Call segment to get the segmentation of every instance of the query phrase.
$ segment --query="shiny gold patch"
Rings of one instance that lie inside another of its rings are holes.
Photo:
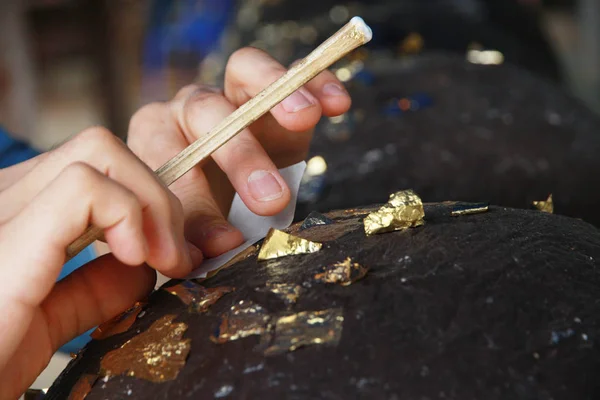
[[[343,286],[348,286],[364,277],[368,273],[368,268],[357,263],[353,263],[351,258],[349,257],[342,261],[326,267],[324,272],[319,273],[314,276],[316,280],[327,283],[339,284]]]
[[[215,334],[210,337],[211,341],[220,344],[254,335],[263,335],[266,331],[270,317],[264,308],[250,301],[242,301],[231,307],[230,311],[222,317],[221,322]]]
[[[98,379],[98,376],[94,374],[83,374],[76,383],[73,387],[69,395],[68,400],[84,400],[91,391],[93,386]]]
[[[110,320],[100,325],[91,333],[91,337],[96,340],[101,340],[117,334],[125,332],[132,326],[143,307],[147,303],[140,302],[136,302],[132,307]]]
[[[337,345],[341,337],[342,333],[344,317],[342,308],[337,308],[320,311],[311,311],[279,317],[275,323],[273,334],[268,346],[264,352],[265,355],[270,356],[296,350],[301,347],[312,345]]]
[[[191,311],[201,313],[205,312],[222,297],[222,296],[235,290],[235,288],[227,286],[212,288],[207,288],[190,280],[187,280],[176,285],[163,289],[178,297],[184,304],[188,305]]]
[[[366,234],[369,235],[407,229],[411,227],[416,227],[424,224],[424,210],[422,202],[418,195],[411,190],[406,190],[392,194],[387,204],[383,206],[378,210],[369,214],[363,221]]]
[[[267,290],[278,296],[281,299],[288,305],[295,304],[299,297],[302,292],[302,288],[300,285],[287,283],[267,283]]]
[[[182,339],[187,327],[186,323],[171,323],[176,315],[166,315],[153,323],[147,331],[143,332],[129,340],[119,348],[106,354],[101,361],[101,373],[104,377],[124,374],[153,382],[163,382],[175,379],[184,365],[190,349],[190,339]]]
[[[551,213],[551,215],[554,211],[553,199],[553,195],[551,193],[545,201],[534,201],[533,204],[538,210],[547,213]]]
[[[322,244],[314,242],[295,236],[286,233],[282,231],[271,228],[266,237],[260,249],[258,256],[259,261],[274,259],[286,256],[311,253],[317,252],[322,248]]]
[[[468,204],[459,203],[454,206],[451,212],[451,216],[460,216],[476,214],[488,212],[489,208],[488,204],[480,203]]]

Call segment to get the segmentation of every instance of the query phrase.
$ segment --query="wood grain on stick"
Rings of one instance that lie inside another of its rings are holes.
[[[372,36],[371,30],[359,16],[354,18],[276,81],[236,110],[215,127],[205,136],[197,140],[172,159],[156,170],[158,177],[168,186],[174,182],[199,163],[203,161],[237,134],[257,120],[290,95],[327,68],[352,51],[370,41]],[[103,235],[101,230],[95,227],[91,227],[67,248],[67,258],[70,259]]]

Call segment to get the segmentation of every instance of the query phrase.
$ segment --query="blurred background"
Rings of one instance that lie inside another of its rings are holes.
[[[600,112],[600,2],[593,0],[406,0],[363,2],[332,1],[226,0],[3,0],[0,9],[0,124],[13,135],[26,141],[38,150],[46,150],[88,126],[97,124],[109,127],[115,134],[124,137],[130,115],[143,103],[169,98],[178,87],[199,77],[216,82],[228,54],[241,45],[252,45],[268,49],[284,63],[307,49],[358,11],[375,27],[377,42],[372,46],[385,46],[397,55],[409,56],[440,50],[457,53],[474,63],[511,63],[556,82],[595,110]],[[367,4],[371,4],[369,12],[363,11]]]
[[[374,41],[334,67],[335,74],[359,93],[375,91],[373,70],[380,74],[389,66],[416,60],[411,70],[405,70],[398,85],[411,81],[411,76],[422,75],[412,98],[396,99],[378,111],[388,130],[397,125],[405,135],[407,126],[390,117],[402,112],[430,107],[433,101],[431,93],[437,93],[439,106],[444,104],[442,92],[454,72],[456,89],[465,83],[490,87],[493,76],[471,74],[456,63],[484,65],[513,65],[526,76],[510,81],[528,83],[527,92],[539,91],[539,98],[546,98],[546,83],[572,95],[593,112],[600,115],[600,0],[374,0],[352,1],[330,0],[2,0],[0,7],[0,126],[11,136],[38,151],[46,151],[91,125],[103,125],[122,138],[126,137],[129,118],[139,107],[150,102],[170,99],[181,86],[196,81],[219,85],[229,54],[241,47],[249,45],[265,49],[286,65],[309,52],[354,15],[361,15],[374,30]],[[501,108],[481,112],[487,122],[471,122],[467,114],[459,114],[460,123],[452,122],[457,132],[438,128],[439,133],[451,133],[457,137],[474,125],[478,136],[486,126],[492,131],[511,130],[518,137],[536,137],[562,124],[565,132],[589,131],[594,123],[573,128],[578,119],[564,106],[545,112],[542,122],[511,124],[531,114],[520,104],[510,106],[512,96],[506,96],[506,114],[494,116]],[[357,174],[366,179],[377,169],[398,170],[397,164],[384,164],[386,158],[397,160],[403,142],[391,143],[378,150],[381,143],[368,144],[355,137],[354,142],[361,160]],[[328,139],[316,144],[315,155],[343,141],[350,150],[351,129],[365,119],[361,104],[348,116],[329,119],[319,129]],[[296,213],[312,210],[319,196],[323,196],[325,161],[321,156],[310,159],[307,179],[299,202],[309,205]],[[333,197],[349,197],[341,188],[346,186],[345,161],[329,155],[331,179],[341,185],[330,192],[331,203],[321,202],[324,208],[349,207]],[[67,353],[80,347],[81,342],[57,355],[33,387],[46,388],[69,360]],[[419,141],[423,131],[434,131],[436,125],[418,125],[442,112],[438,109],[413,119],[421,129],[412,135]],[[417,170],[419,179],[433,187],[428,200],[444,200],[455,195],[467,197],[460,192],[435,193],[432,179],[424,179]],[[426,92],[430,75],[440,79],[437,89]],[[541,193],[553,186],[531,173],[531,181],[538,179]],[[555,170],[538,163],[550,180]],[[392,190],[380,181],[373,181],[385,194]],[[452,56],[448,60],[434,65],[440,54]],[[477,103],[480,92],[473,88],[471,101]],[[507,193],[497,176],[498,193]],[[441,180],[451,181],[434,165]],[[497,204],[513,205],[511,201],[498,198]],[[518,140],[507,154],[522,146]],[[512,191],[523,197],[524,189],[517,188]],[[403,182],[395,181],[386,184],[396,187]],[[471,78],[458,77],[465,70]],[[523,187],[532,187],[530,181],[523,181]],[[504,129],[492,124],[499,119]],[[450,154],[444,146],[440,154]],[[0,152],[6,151],[0,139]],[[445,70],[450,78],[441,77]],[[593,149],[588,143],[581,148]],[[507,182],[515,181],[507,175]],[[496,87],[504,82],[493,82]]]

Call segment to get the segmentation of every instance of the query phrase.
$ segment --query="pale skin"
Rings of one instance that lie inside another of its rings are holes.
[[[223,90],[194,85],[183,88],[171,102],[150,104],[139,110],[131,119],[127,146],[103,128],[90,128],[63,145],[34,159],[0,171],[0,311],[0,399],[14,399],[25,391],[47,364],[54,352],[66,342],[116,315],[150,293],[156,280],[156,271],[173,278],[183,278],[205,258],[214,257],[242,243],[242,234],[226,222],[226,213],[236,191],[252,211],[260,215],[273,215],[284,209],[290,198],[290,191],[276,169],[302,161],[306,156],[314,127],[322,115],[335,116],[348,111],[351,99],[341,84],[330,71],[322,73],[216,152],[210,161],[193,169],[168,189],[151,172],[204,134],[234,110],[282,75],[286,69],[262,51],[248,48],[236,52],[228,62]],[[89,263],[59,283],[55,283],[64,262],[66,247],[84,232],[90,222],[102,228],[111,253]]]

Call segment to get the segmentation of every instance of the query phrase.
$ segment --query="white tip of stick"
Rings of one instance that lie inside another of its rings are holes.
[[[366,42],[369,42],[372,38],[372,31],[371,29],[360,16],[356,16],[351,19],[350,23],[354,24],[359,30],[361,30],[365,37]]]

